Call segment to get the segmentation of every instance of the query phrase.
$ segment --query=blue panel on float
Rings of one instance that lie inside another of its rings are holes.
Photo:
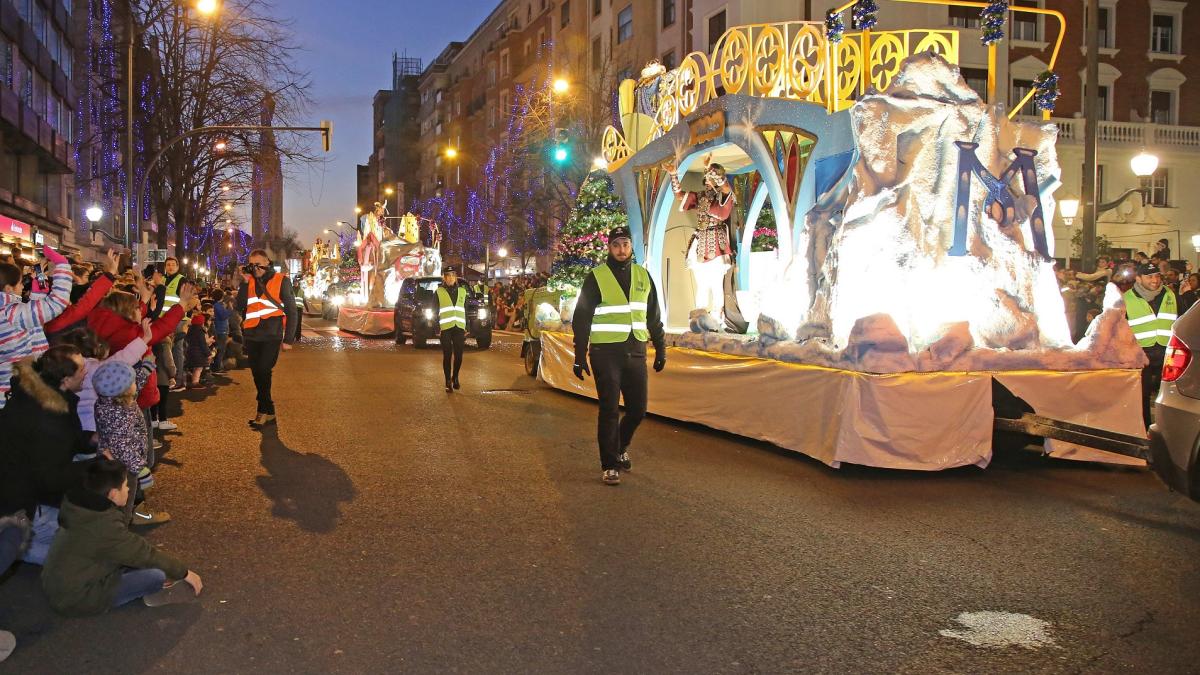
[[[835,186],[852,164],[855,154],[853,149],[814,161],[815,183],[815,196],[819,197]]]

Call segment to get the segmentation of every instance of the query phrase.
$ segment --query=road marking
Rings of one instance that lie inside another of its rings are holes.
[[[974,646],[988,648],[1000,648],[1012,646],[1034,649],[1054,645],[1055,641],[1049,632],[1050,623],[1024,614],[994,611],[962,612],[954,620],[964,628],[958,629],[944,629],[939,631],[939,635],[964,641]]]

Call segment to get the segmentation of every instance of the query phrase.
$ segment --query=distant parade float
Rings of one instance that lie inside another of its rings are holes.
[[[841,461],[882,467],[931,470],[990,463],[995,406],[1012,401],[1038,415],[1105,430],[1120,438],[1142,436],[1139,370],[1145,358],[1128,327],[1119,298],[1112,297],[1080,343],[1073,344],[1054,271],[1052,223],[1061,174],[1055,149],[1056,125],[1013,119],[1026,101],[1014,101],[1010,111],[985,103],[958,72],[959,32],[951,29],[873,31],[874,11],[859,33],[846,33],[838,20],[733,27],[718,40],[711,55],[694,51],[673,71],[654,64],[619,87],[620,126],[607,129],[602,150],[633,235],[635,256],[657,281],[674,366],[652,378],[649,411],[775,443],[838,467]],[[541,335],[539,376],[554,387],[594,397],[592,385],[573,378],[571,336],[547,328]],[[1070,443],[1046,440],[1046,452],[1059,457],[1141,464],[1142,460]],[[1058,23],[1052,71],[1066,26],[1058,11],[1035,9]],[[1039,106],[1052,106],[1055,92],[1035,90]]]

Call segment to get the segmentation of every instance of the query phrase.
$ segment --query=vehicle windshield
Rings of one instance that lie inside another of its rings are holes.
[[[425,280],[417,282],[420,287],[424,290],[429,291],[436,291],[442,284],[441,280],[435,279],[430,280]]]

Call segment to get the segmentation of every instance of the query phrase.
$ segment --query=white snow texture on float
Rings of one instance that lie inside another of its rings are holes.
[[[1060,172],[1055,151],[1056,125],[1010,121],[1001,107],[988,107],[962,78],[956,66],[928,52],[908,58],[888,91],[863,96],[850,111],[857,155],[846,176],[818,200],[807,216],[798,256],[791,261],[770,298],[763,298],[758,338],[702,331],[669,336],[675,346],[875,373],[1038,369],[1059,371],[1141,367],[1146,360],[1126,322],[1122,301],[1111,299],[1079,345],[1072,345],[1054,269],[1034,249],[1030,218],[1037,200],[1022,191],[1019,171],[1013,183],[1017,217],[1004,227],[985,212],[986,188],[973,177],[968,217],[967,255],[950,256],[959,179],[959,140],[978,144],[975,153],[986,170],[999,177],[1013,161],[1013,147],[1033,149],[1049,246],[1055,242],[1050,227]],[[812,301],[798,327],[770,318],[792,316],[803,299]],[[701,327],[699,317],[692,316],[693,331]]]

